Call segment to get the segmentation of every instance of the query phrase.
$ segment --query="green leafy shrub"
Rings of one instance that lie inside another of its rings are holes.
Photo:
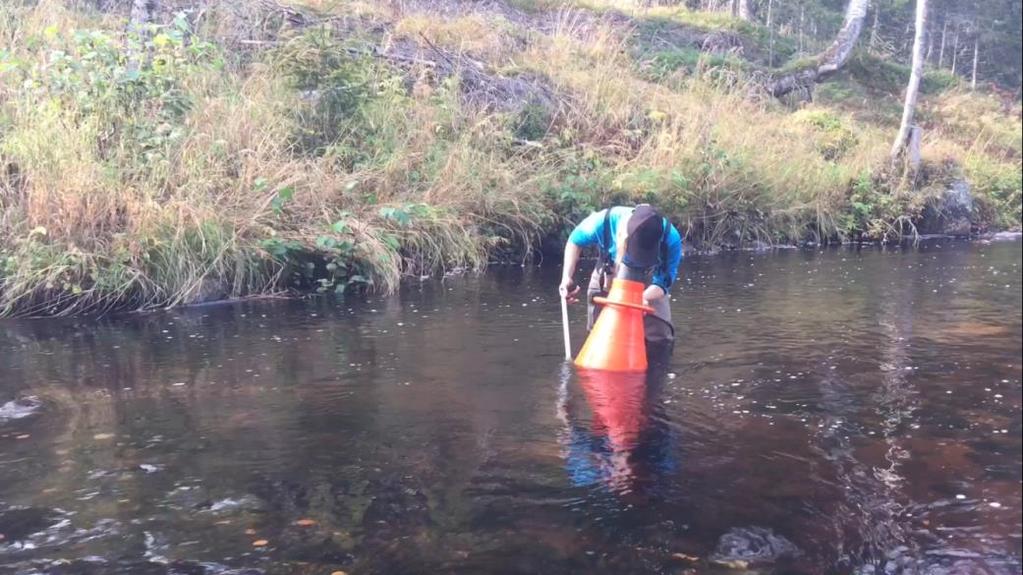
[[[939,69],[937,70],[929,69],[925,71],[922,79],[921,90],[923,94],[938,94],[952,89],[956,87],[960,84],[960,78],[949,70]]]
[[[1023,193],[1023,166],[1018,162],[998,162],[982,156],[975,155],[968,158],[964,166],[965,173],[973,188],[973,194],[976,201],[976,219],[983,228],[1019,229],[1023,220]]]
[[[276,57],[276,67],[291,80],[293,88],[302,93],[305,104],[295,111],[299,121],[298,147],[303,152],[318,155],[323,153],[340,138],[353,122],[357,121],[362,107],[374,93],[378,76],[373,63],[367,58],[354,58],[343,42],[334,37],[330,30],[316,30],[294,38],[278,50]]]
[[[725,71],[737,73],[743,71],[746,67],[743,61],[736,56],[704,53],[694,48],[685,48],[656,52],[648,56],[642,66],[645,76],[655,81],[664,81],[681,71],[688,75],[699,73],[713,77]]]
[[[857,50],[845,65],[846,72],[858,82],[871,90],[888,94],[899,94],[905,87],[911,74],[908,66],[869,53],[864,50]]]
[[[538,141],[547,136],[553,120],[550,110],[543,104],[536,102],[529,102],[513,118],[511,128],[515,137],[523,140]]]
[[[10,60],[7,73],[21,78],[21,88],[18,95],[25,107],[34,106],[37,113],[58,109],[62,120],[78,126],[88,126],[86,132],[95,133],[100,139],[95,144],[101,157],[117,161],[120,165],[152,163],[167,157],[168,147],[182,139],[184,118],[194,103],[185,82],[199,71],[221,67],[223,62],[213,45],[191,36],[185,13],[179,13],[168,26],[149,26],[142,37],[133,34],[117,37],[98,30],[61,31],[52,26],[45,29],[41,39],[49,48],[44,58],[19,62]]]
[[[846,126],[846,122],[839,116],[827,110],[813,109],[804,109],[794,113],[794,118],[800,123],[813,129],[816,136],[817,147],[823,157],[830,161],[838,160],[858,144],[858,137]]]

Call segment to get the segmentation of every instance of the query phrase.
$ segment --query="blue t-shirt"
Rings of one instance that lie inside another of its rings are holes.
[[[581,247],[596,246],[608,253],[612,260],[617,260],[617,234],[619,222],[634,211],[632,207],[617,206],[592,213],[575,227],[569,237],[569,241]],[[682,242],[680,233],[671,223],[667,221],[667,235],[665,240],[667,244],[667,261],[660,261],[663,255],[658,251],[659,264],[654,270],[652,284],[659,286],[667,293],[677,276],[678,267],[682,257]],[[605,219],[610,227],[608,235],[611,246],[603,246]],[[610,218],[604,217],[610,209]]]

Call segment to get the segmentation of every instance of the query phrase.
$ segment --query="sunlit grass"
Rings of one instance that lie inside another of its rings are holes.
[[[290,3],[328,18],[342,13],[388,24],[379,42],[428,40],[440,49],[484,59],[503,75],[530,73],[549,86],[552,107],[491,101],[489,109],[466,101],[459,77],[443,77],[427,63],[399,69],[384,60],[352,57],[348,38],[324,28],[288,34],[244,65],[236,64],[214,35],[206,51],[190,51],[197,43],[152,48],[141,96],[88,78],[124,75],[129,57],[123,22],[46,0],[34,6],[5,4],[0,11],[0,249],[0,315],[85,313],[180,304],[295,288],[343,291],[363,286],[393,290],[404,275],[455,269],[481,269],[494,258],[523,257],[541,237],[560,234],[575,217],[613,202],[654,201],[695,242],[705,245],[839,240],[855,236],[882,237],[920,210],[926,197],[887,175],[890,126],[872,121],[862,105],[840,91],[800,110],[752,97],[746,69],[728,58],[681,54],[681,65],[654,75],[637,59],[635,26],[593,17],[591,10],[622,9],[642,23],[663,18],[681,26],[755,34],[729,16],[669,8],[645,8],[633,2],[518,0],[513,4],[547,21],[543,34],[501,17],[472,12],[452,19],[394,4],[341,0],[306,0]],[[983,221],[1005,227],[1020,226],[1020,127],[994,98],[953,89],[926,95],[920,113],[925,122],[924,158],[928,166],[956,165],[974,183]],[[90,74],[51,77],[58,51],[75,63],[107,61]],[[103,31],[91,41],[80,33]]]

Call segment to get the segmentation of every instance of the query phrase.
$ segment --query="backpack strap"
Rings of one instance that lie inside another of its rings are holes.
[[[660,249],[660,266],[662,271],[666,272],[668,265],[668,240],[669,224],[667,218],[662,218],[662,235]]]
[[[611,216],[610,207],[605,209],[605,215],[602,226],[602,236],[600,248],[601,250],[601,263],[606,273],[612,273],[613,267],[613,261],[610,254],[611,240],[611,228],[610,230]]]
[[[669,249],[668,242],[671,225],[667,218],[662,218],[662,237],[660,247],[660,260],[658,266],[658,271],[660,271],[667,280],[671,275],[669,272]],[[664,287],[665,291],[671,287],[670,283],[669,285]]]

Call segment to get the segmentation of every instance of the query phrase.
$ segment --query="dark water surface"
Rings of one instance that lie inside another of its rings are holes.
[[[1021,244],[1010,243],[936,243],[915,249],[737,254],[685,259],[673,307],[680,339],[670,366],[641,378],[581,376],[563,362],[556,269],[496,269],[484,276],[407,286],[398,296],[356,302],[267,300],[101,320],[0,321],[0,573],[276,574],[385,573],[1020,573],[1021,561]],[[574,345],[582,344],[583,311],[575,307]]]

